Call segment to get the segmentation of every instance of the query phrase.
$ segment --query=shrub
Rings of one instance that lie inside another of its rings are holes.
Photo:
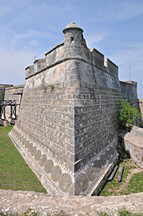
[[[129,126],[135,124],[135,126],[140,118],[140,113],[137,108],[134,108],[136,107],[130,105],[129,102],[128,102],[125,100],[121,100],[120,103],[120,107],[118,115],[118,119],[120,123],[120,124],[123,128],[127,128]]]

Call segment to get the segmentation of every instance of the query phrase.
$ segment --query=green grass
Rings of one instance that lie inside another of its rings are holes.
[[[141,173],[134,174],[130,181],[129,182],[128,187],[128,191],[130,191],[132,193],[143,192],[143,172],[139,172]]]
[[[18,213],[7,213],[9,212],[6,213],[0,212],[0,216],[37,216],[46,215],[44,213],[35,211],[36,210],[30,209],[26,209],[28,210],[20,214]],[[67,216],[70,214],[67,214],[63,211],[62,210],[58,212],[60,213],[52,213],[54,212],[50,213],[47,213],[46,216]]]
[[[143,176],[143,172],[140,174],[135,174],[135,176],[133,176],[133,180],[131,179],[132,180],[131,183],[129,181],[128,187],[118,192],[124,183],[125,185],[126,179],[128,175],[131,171],[133,169],[137,167],[131,159],[127,159],[129,160],[126,160],[119,164],[124,167],[124,171],[122,181],[121,183],[118,183],[118,178],[117,180],[118,172],[116,174],[113,180],[112,181],[107,183],[104,187],[100,194],[100,195],[104,196],[117,195],[129,194],[134,192],[134,193],[138,192],[142,192],[143,190],[143,178],[141,177],[139,176]],[[139,177],[134,177],[137,176]],[[142,178],[142,180],[140,179]]]
[[[42,214],[38,212],[36,212],[36,211],[32,209],[28,209],[27,211],[21,214],[20,214],[4,213],[0,212],[0,216],[39,216]],[[118,216],[143,216],[143,213],[132,213],[126,210],[122,210],[118,212]],[[61,210],[59,213],[48,213],[45,215],[50,216],[66,216],[70,215],[65,213],[65,212]],[[105,212],[98,212],[98,214],[96,215],[101,216],[111,216],[111,214],[109,214]],[[112,213],[113,216],[114,214]]]
[[[2,189],[23,190],[41,192],[46,192],[39,181],[35,175],[28,166],[15,147],[12,143],[8,136],[9,131],[13,128],[10,126],[7,127],[0,127],[0,189]]]
[[[132,213],[125,210],[123,210],[119,212],[119,216],[143,216],[143,213]]]
[[[143,216],[143,213],[132,213],[126,210],[122,210],[118,212],[118,216]],[[102,216],[109,216],[111,215],[105,212],[101,212],[97,215]]]

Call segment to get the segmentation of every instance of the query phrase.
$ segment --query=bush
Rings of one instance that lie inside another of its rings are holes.
[[[125,100],[121,100],[120,103],[120,109],[118,115],[118,119],[120,123],[120,126],[124,128],[126,128],[130,126],[130,125],[134,125],[134,124],[136,125],[140,118],[140,113],[137,108],[134,107],[129,104],[130,103]]]

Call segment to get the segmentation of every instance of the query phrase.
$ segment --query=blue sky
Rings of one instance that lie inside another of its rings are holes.
[[[24,83],[25,74],[24,69],[25,67],[33,62],[34,57],[38,58],[51,48],[59,43],[63,42],[63,35],[62,30],[67,24],[74,21],[75,22],[84,29],[84,35],[90,48],[94,47],[103,53],[107,57],[111,58],[119,67],[119,78],[122,80],[128,80],[130,79],[138,81],[138,95],[143,97],[143,88],[141,88],[141,83],[143,83],[143,22],[143,0],[80,0],[26,0],[22,1],[18,0],[0,0],[0,65],[1,69],[0,76],[0,83],[5,83],[20,84]]]

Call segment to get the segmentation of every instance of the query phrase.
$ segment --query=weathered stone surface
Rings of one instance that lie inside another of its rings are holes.
[[[143,128],[140,128],[136,126],[134,126],[131,131],[127,133],[124,137],[125,146],[127,151],[129,152],[131,157],[135,163],[137,163],[142,169],[143,167]]]
[[[43,165],[47,163],[47,156],[46,155],[42,155],[40,159],[40,165],[43,166],[45,166]]]
[[[7,213],[16,214],[14,213],[20,214],[27,211],[28,209],[32,209],[36,212],[40,212],[40,215],[53,215],[74,216],[79,215],[86,216],[99,216],[101,212],[105,212],[111,215],[117,215],[117,211],[126,210],[132,213],[140,213],[140,216],[143,212],[143,193],[134,194],[121,196],[113,196],[109,197],[95,196],[90,197],[80,196],[50,196],[45,194],[33,192],[21,191],[0,190],[0,212]]]
[[[53,167],[51,175],[52,176],[52,180],[56,182],[60,182],[62,177],[62,172],[59,166],[54,166],[56,167]],[[63,179],[62,178],[62,180],[63,180]]]
[[[108,59],[105,60],[104,56],[96,50],[91,51],[87,46],[84,38],[82,29],[74,26],[64,29],[64,43],[58,46],[46,53],[45,58],[36,60],[33,66],[26,67],[26,81],[21,106],[21,111],[17,122],[14,128],[10,134],[11,138],[24,156],[25,159],[38,177],[43,185],[47,190],[49,194],[55,194],[59,195],[70,194],[68,195],[79,194],[90,195],[95,187],[100,187],[100,184],[118,158],[116,147],[117,145],[117,123],[116,116],[118,108],[118,102],[121,97],[120,90],[120,85],[118,77],[118,67]]]
[[[69,192],[70,190],[71,185],[72,187],[72,181],[70,175],[69,175],[65,173],[64,173],[61,178],[60,183],[60,188],[61,188],[63,192]]]
[[[128,100],[132,105],[134,105],[138,107],[139,99],[138,101],[137,94],[137,83],[133,81],[129,81],[123,82],[125,81],[120,81],[121,93],[124,99]]]
[[[47,173],[51,173],[52,169],[54,166],[53,161],[51,160],[47,160],[47,163],[45,165],[45,169]]]
[[[141,113],[141,119],[143,122],[143,100],[139,100],[139,109]]]
[[[20,105],[22,96],[23,86],[16,86],[5,84],[0,84],[0,125],[7,126],[9,123],[14,124],[16,120],[18,117],[20,109]]]

